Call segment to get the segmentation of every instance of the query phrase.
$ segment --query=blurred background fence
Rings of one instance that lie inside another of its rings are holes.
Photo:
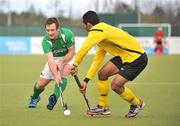
[[[134,14],[130,13],[125,13],[121,14],[99,14],[100,16],[101,21],[103,21],[110,24],[118,27],[121,28],[131,34],[135,36],[153,36],[154,31],[158,29],[158,27],[162,26],[166,36],[180,36],[180,25],[178,24],[172,24],[167,22],[165,23],[153,23],[156,26],[150,27],[152,24],[152,23],[138,23],[138,16],[135,12]],[[33,24],[33,19],[28,19],[32,21],[32,23],[24,21],[19,21],[20,22],[18,25],[18,17],[16,17],[14,22],[14,24],[9,25],[3,24],[5,25],[1,25],[3,22],[2,23],[0,19],[0,36],[41,36],[45,34],[44,27],[43,23],[44,25],[45,17],[44,20],[40,20],[37,24]],[[83,36],[87,35],[81,24],[81,19],[74,20],[72,19],[66,19],[62,17],[59,17],[62,27],[66,27],[71,29],[77,37],[78,36]],[[37,22],[38,19],[37,18],[34,22]],[[147,27],[146,27],[142,24],[146,24]],[[167,25],[164,27],[164,24]],[[167,26],[168,23],[170,25],[168,26]],[[126,26],[124,25],[125,23],[126,25]],[[133,24],[134,26],[131,25]]]

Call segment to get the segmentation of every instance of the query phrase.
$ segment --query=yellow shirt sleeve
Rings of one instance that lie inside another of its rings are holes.
[[[85,41],[82,46],[77,53],[73,62],[74,65],[77,66],[79,65],[84,57],[88,52],[91,48],[100,42],[105,39],[105,36],[103,32],[99,31],[90,31]]]
[[[87,73],[86,78],[91,79],[93,78],[95,74],[102,62],[105,56],[106,52],[105,50],[104,52],[104,49],[100,47],[97,47],[95,57],[94,55],[93,61]]]

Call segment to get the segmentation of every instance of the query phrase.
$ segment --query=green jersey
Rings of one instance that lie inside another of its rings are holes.
[[[61,57],[65,56],[68,52],[68,48],[69,48],[75,44],[74,36],[71,30],[70,30],[66,28],[60,28],[59,30],[58,39],[54,40],[51,40],[48,35],[46,35],[43,37],[42,46],[43,50],[45,54],[52,53],[53,53],[53,56],[56,57]]]

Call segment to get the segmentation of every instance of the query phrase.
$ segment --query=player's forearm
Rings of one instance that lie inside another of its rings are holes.
[[[85,79],[84,80],[87,84],[89,80],[93,80],[92,79],[95,75],[101,64],[102,60],[97,62],[96,61],[92,63],[92,64],[86,75]]]
[[[98,62],[94,61],[91,66],[86,75],[86,79],[87,78],[91,80],[94,76],[99,68],[101,64],[102,60],[101,61],[99,60]]]
[[[101,64],[102,63],[106,53],[107,52],[103,50],[105,49],[98,47],[97,48],[96,53],[93,59],[93,61],[90,67],[90,68],[87,73],[86,78],[91,79],[92,79],[99,68]]]
[[[51,54],[47,54],[46,56],[49,68],[50,68],[51,72],[55,79],[58,75],[59,77],[57,70],[57,66],[53,59],[53,55],[50,53]]]
[[[57,70],[57,66],[54,62],[50,61],[48,61],[48,64],[52,74],[54,77],[55,79],[58,75],[59,77]]]
[[[88,52],[90,48],[89,49],[85,47],[81,47],[79,51],[77,53],[74,59],[73,64],[74,66],[78,66],[80,64],[84,57]]]

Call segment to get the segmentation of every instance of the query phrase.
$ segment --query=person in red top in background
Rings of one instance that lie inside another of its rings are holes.
[[[164,40],[163,41],[164,37],[164,31],[163,33],[162,27],[159,27],[154,33],[155,38],[154,42],[155,40],[156,45],[154,49],[154,54],[156,55],[163,54],[164,48],[163,42]]]

